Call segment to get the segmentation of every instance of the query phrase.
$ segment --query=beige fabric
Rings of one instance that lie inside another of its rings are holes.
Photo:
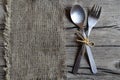
[[[11,65],[10,70],[10,80],[64,80],[65,78],[65,70],[64,72],[65,67],[64,63],[65,59],[64,43],[63,34],[63,26],[64,28],[63,22],[63,18],[64,12],[59,3],[59,0],[11,0],[10,4],[7,4],[11,6],[10,13],[11,11],[10,24],[10,40],[8,46],[10,43],[10,50],[9,54],[10,64]]]

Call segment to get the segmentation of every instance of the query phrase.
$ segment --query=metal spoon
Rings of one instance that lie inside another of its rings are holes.
[[[82,29],[83,35],[85,37],[86,37],[86,33],[85,35],[83,26],[85,19],[85,13],[83,9],[80,5],[74,5],[71,10],[70,13],[71,18],[74,24],[78,26],[78,27]],[[72,70],[73,74],[76,74],[78,70],[80,64],[81,56],[83,55],[85,51],[85,45],[83,44],[79,53],[77,54],[75,62]],[[82,54],[82,55],[81,55],[81,54]]]
[[[73,74],[76,74],[78,70],[80,64],[81,56],[84,56],[85,48],[87,48],[87,53],[91,68],[92,71],[95,75],[97,72],[97,70],[95,62],[93,58],[92,52],[91,51],[90,46],[89,46],[85,44],[83,44],[80,51],[76,57],[75,64],[74,62],[73,71],[72,69]],[[80,28],[81,28],[83,36],[85,37],[83,38],[87,38],[87,37],[84,30],[83,26],[85,18],[85,14],[83,8],[79,5],[74,5],[71,10],[70,13],[71,18],[74,24],[76,25]]]
[[[81,28],[83,28],[83,24],[85,19],[85,13],[83,9],[80,5],[75,5],[71,8],[70,15],[72,20],[74,24]]]

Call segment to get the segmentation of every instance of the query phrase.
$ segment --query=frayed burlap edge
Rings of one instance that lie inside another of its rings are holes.
[[[6,67],[4,67],[4,69],[6,73],[5,78],[6,80],[10,80],[10,56],[9,58],[10,52],[10,30],[11,32],[10,27],[10,19],[11,11],[11,7],[10,3],[11,5],[11,0],[5,0],[3,3],[6,14],[5,15],[5,28],[3,33],[4,43],[4,54],[5,52],[4,58],[6,62]]]

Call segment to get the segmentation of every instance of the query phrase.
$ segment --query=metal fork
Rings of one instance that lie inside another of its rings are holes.
[[[100,16],[102,7],[95,5],[94,5],[91,10],[88,17],[88,23],[87,32],[87,36],[89,36],[92,29],[98,21],[98,20]]]
[[[98,20],[100,16],[102,7],[100,7],[96,5],[94,5],[91,10],[88,17],[88,22],[86,34],[88,38],[89,36],[91,31],[93,27],[94,27]],[[86,49],[88,56],[88,57],[90,64],[92,72],[95,74],[97,73],[97,68],[93,57],[92,52],[90,48],[90,46],[86,45]]]

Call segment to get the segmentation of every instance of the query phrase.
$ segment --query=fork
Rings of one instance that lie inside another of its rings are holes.
[[[90,33],[92,29],[98,21],[98,20],[100,16],[102,7],[95,5],[94,5],[91,10],[88,16],[88,20],[86,34],[88,38],[90,34]],[[92,71],[95,75],[97,72],[97,68],[93,57],[92,52],[90,48],[90,46],[86,45],[86,49],[88,56],[89,61],[91,68]]]
[[[88,36],[89,36],[92,29],[98,21],[98,20],[100,16],[102,7],[95,5],[94,5],[91,10],[88,17],[88,21],[87,26],[88,24],[87,29],[87,33],[86,31],[87,35]]]

